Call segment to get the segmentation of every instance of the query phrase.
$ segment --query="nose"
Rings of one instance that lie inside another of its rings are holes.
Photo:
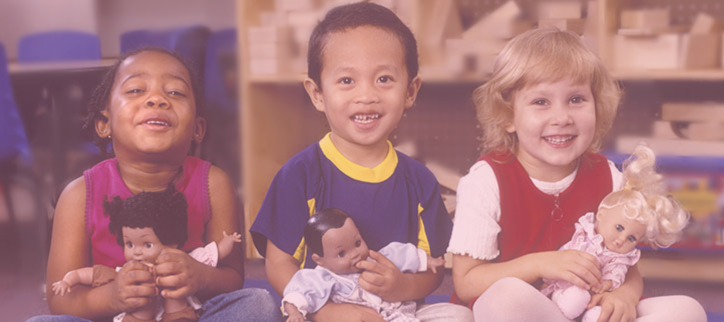
[[[562,126],[568,125],[572,123],[572,119],[570,113],[569,107],[564,104],[556,104],[558,105],[554,107],[554,119],[553,117],[554,124]]]
[[[169,103],[165,96],[161,94],[152,92],[147,98],[145,103],[147,107],[165,108],[168,107]]]
[[[379,89],[376,87],[374,82],[360,82],[357,87],[356,98],[356,102],[362,104],[371,104],[379,102],[380,98]]]

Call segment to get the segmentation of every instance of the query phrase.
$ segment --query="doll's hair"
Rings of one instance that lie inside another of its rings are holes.
[[[363,26],[370,26],[380,28],[396,36],[403,46],[405,63],[408,75],[408,82],[417,76],[419,67],[417,45],[416,40],[410,29],[399,18],[394,12],[383,6],[369,2],[358,2],[352,4],[344,5],[333,8],[326,14],[325,18],[316,25],[310,37],[308,52],[308,75],[321,91],[321,72],[324,66],[324,51],[329,35],[335,32],[341,32]]]
[[[108,121],[108,119],[102,114],[109,106],[117,72],[121,64],[128,58],[144,52],[157,52],[166,54],[178,60],[185,68],[189,73],[196,111],[196,116],[204,116],[205,104],[203,87],[194,67],[191,62],[178,52],[168,50],[161,47],[142,47],[122,55],[110,68],[104,75],[99,84],[94,90],[91,95],[87,107],[87,112],[82,129],[85,134],[91,138],[100,151],[101,158],[109,158],[115,156],[112,147],[109,149],[111,143],[111,139],[107,137],[101,137],[96,133],[95,124],[97,120]],[[190,151],[193,151],[195,142],[193,142]]]
[[[347,219],[350,218],[344,211],[336,208],[327,208],[317,212],[308,219],[304,229],[304,238],[308,248],[311,253],[323,257],[324,253],[322,239],[323,235],[330,229],[336,229],[342,227]]]
[[[646,226],[646,232],[640,241],[649,243],[653,248],[661,247],[666,248],[681,238],[682,232],[689,220],[689,215],[676,200],[667,194],[666,187],[663,181],[663,176],[655,171],[655,153],[645,145],[638,145],[632,154],[624,163],[623,175],[625,184],[623,189],[613,192],[606,196],[599,206],[599,210],[623,206],[625,217],[638,221]]]
[[[599,151],[605,135],[611,127],[618,108],[622,90],[617,81],[613,79],[600,59],[591,51],[577,34],[550,27],[530,30],[519,35],[508,42],[496,59],[491,78],[473,92],[473,100],[476,106],[477,117],[482,129],[481,149],[482,153],[514,151],[518,148],[518,139],[516,133],[508,133],[505,128],[513,122],[513,104],[516,91],[545,82],[557,82],[563,80],[569,80],[579,84],[590,83],[595,102],[596,122],[594,137],[588,150],[594,152]]]
[[[122,227],[137,228],[152,228],[157,236],[160,242],[166,245],[176,244],[178,248],[182,248],[187,239],[187,202],[185,196],[177,191],[173,183],[169,183],[166,190],[154,192],[141,192],[124,200],[117,196],[110,200],[105,200],[103,204],[106,216],[110,216],[109,231],[116,236],[118,244],[123,246]]]

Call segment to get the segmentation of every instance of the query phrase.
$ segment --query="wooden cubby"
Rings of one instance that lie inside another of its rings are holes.
[[[237,16],[239,44],[241,110],[239,123],[242,137],[242,173],[244,212],[244,222],[248,230],[259,210],[271,181],[278,170],[289,158],[322,137],[329,129],[323,114],[313,108],[302,86],[305,73],[289,73],[278,75],[251,75],[247,33],[249,28],[260,24],[260,13],[274,10],[275,1],[237,0]],[[415,141],[424,158],[440,161],[464,175],[479,155],[477,136],[479,131],[470,97],[473,89],[485,81],[485,74],[460,77],[443,73],[425,73],[426,53],[421,49],[421,74],[423,84],[415,107],[408,112],[391,138],[394,144],[408,140]],[[645,277],[724,282],[724,255],[699,257],[680,253],[674,256],[659,254],[653,259],[642,259],[640,267]],[[677,4],[686,4],[686,10],[691,10],[689,0],[644,0],[634,1],[612,0],[582,1],[585,13],[588,5],[596,5],[595,14],[587,18],[596,20],[595,45],[601,58],[610,66],[614,66],[613,38],[618,28],[618,15],[622,8],[672,5],[680,9]],[[706,70],[670,70],[648,71],[612,70],[613,75],[624,82],[653,81],[683,81],[724,82],[724,69]],[[418,40],[424,31],[425,14],[433,4],[433,0],[408,0],[413,3],[409,23]],[[461,5],[471,6],[464,13],[468,19],[479,18],[506,1],[500,0],[460,0]],[[246,247],[247,257],[259,257],[247,233]],[[515,0],[523,8],[535,5],[538,0]],[[698,0],[695,5],[716,5],[719,0]],[[708,10],[724,22],[724,9]],[[696,278],[680,272],[697,272]]]

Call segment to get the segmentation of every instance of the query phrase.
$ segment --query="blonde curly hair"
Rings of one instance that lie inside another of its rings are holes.
[[[476,106],[477,117],[482,129],[481,149],[484,154],[492,152],[516,151],[518,143],[516,134],[507,132],[506,127],[513,122],[513,99],[517,90],[545,82],[555,82],[565,79],[570,79],[579,84],[590,83],[595,102],[596,114],[596,127],[593,140],[588,150],[596,153],[600,148],[604,137],[610,128],[617,111],[622,92],[618,82],[613,79],[602,62],[583,42],[577,34],[552,27],[529,30],[508,42],[496,60],[491,78],[473,92],[473,100]]]
[[[681,238],[682,231],[688,223],[690,215],[685,211],[677,201],[667,194],[665,185],[663,181],[663,176],[655,171],[655,154],[650,148],[644,145],[638,145],[632,154],[624,163],[623,175],[625,182],[623,189],[611,193],[605,197],[599,206],[599,209],[609,209],[623,205],[625,216],[645,225],[647,230],[640,241],[649,243],[655,249],[659,247],[666,248]]]

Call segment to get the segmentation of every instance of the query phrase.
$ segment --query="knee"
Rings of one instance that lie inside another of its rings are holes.
[[[499,316],[503,318],[510,314],[519,310],[527,301],[526,299],[532,292],[541,297],[538,291],[529,284],[520,279],[512,277],[507,277],[499,280],[490,286],[478,299],[473,306],[473,313],[476,318],[483,315],[489,318],[493,318]]]
[[[706,313],[702,305],[697,301],[693,298],[688,296],[678,295],[680,296],[674,296],[674,300],[676,301],[676,310],[678,317],[675,318],[676,321],[689,322],[703,322],[707,321]]]

